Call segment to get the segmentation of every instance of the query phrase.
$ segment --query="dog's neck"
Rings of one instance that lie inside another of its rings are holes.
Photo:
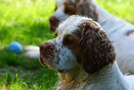
[[[118,67],[117,63],[115,62],[112,64],[108,65],[103,68],[98,72],[97,72],[94,74],[89,74],[85,72],[82,68],[83,67],[78,67],[76,70],[76,68],[73,70],[71,72],[62,74],[63,73],[59,73],[60,81],[58,85],[58,86],[57,90],[85,90],[89,89],[90,90],[90,89],[101,90],[99,89],[104,90],[120,90],[122,87],[123,89],[127,87],[126,85],[127,85],[124,79],[123,80],[123,76]]]

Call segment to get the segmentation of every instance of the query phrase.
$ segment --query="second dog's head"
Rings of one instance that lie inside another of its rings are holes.
[[[94,20],[97,21],[98,17],[98,15],[96,9],[96,8],[93,3],[93,0],[57,0],[54,13],[53,13],[49,19],[49,23],[50,21],[49,26],[50,30],[55,31],[59,24],[59,22],[62,22],[63,21],[71,15],[81,15],[90,17]]]

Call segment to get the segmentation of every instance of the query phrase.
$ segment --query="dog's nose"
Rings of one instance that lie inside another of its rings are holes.
[[[44,51],[43,52],[48,48],[48,45],[44,43],[42,43],[39,45],[40,51],[40,52]]]
[[[52,15],[49,19],[49,22],[52,24],[56,22],[58,20],[53,16]]]
[[[49,18],[49,21],[50,25],[49,23],[50,27],[49,25],[50,30],[55,31],[59,23],[59,21],[56,17],[52,16]]]

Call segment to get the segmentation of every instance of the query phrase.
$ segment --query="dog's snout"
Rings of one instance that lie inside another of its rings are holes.
[[[42,43],[39,45],[40,53],[40,57],[46,59],[53,58],[54,55],[53,50],[55,49],[55,45],[53,45],[49,42],[44,42],[46,43]]]

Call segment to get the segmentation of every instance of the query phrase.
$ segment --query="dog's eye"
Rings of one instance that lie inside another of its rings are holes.
[[[66,45],[71,45],[75,43],[75,41],[73,37],[74,36],[69,35],[65,35],[63,39],[63,44]]]

